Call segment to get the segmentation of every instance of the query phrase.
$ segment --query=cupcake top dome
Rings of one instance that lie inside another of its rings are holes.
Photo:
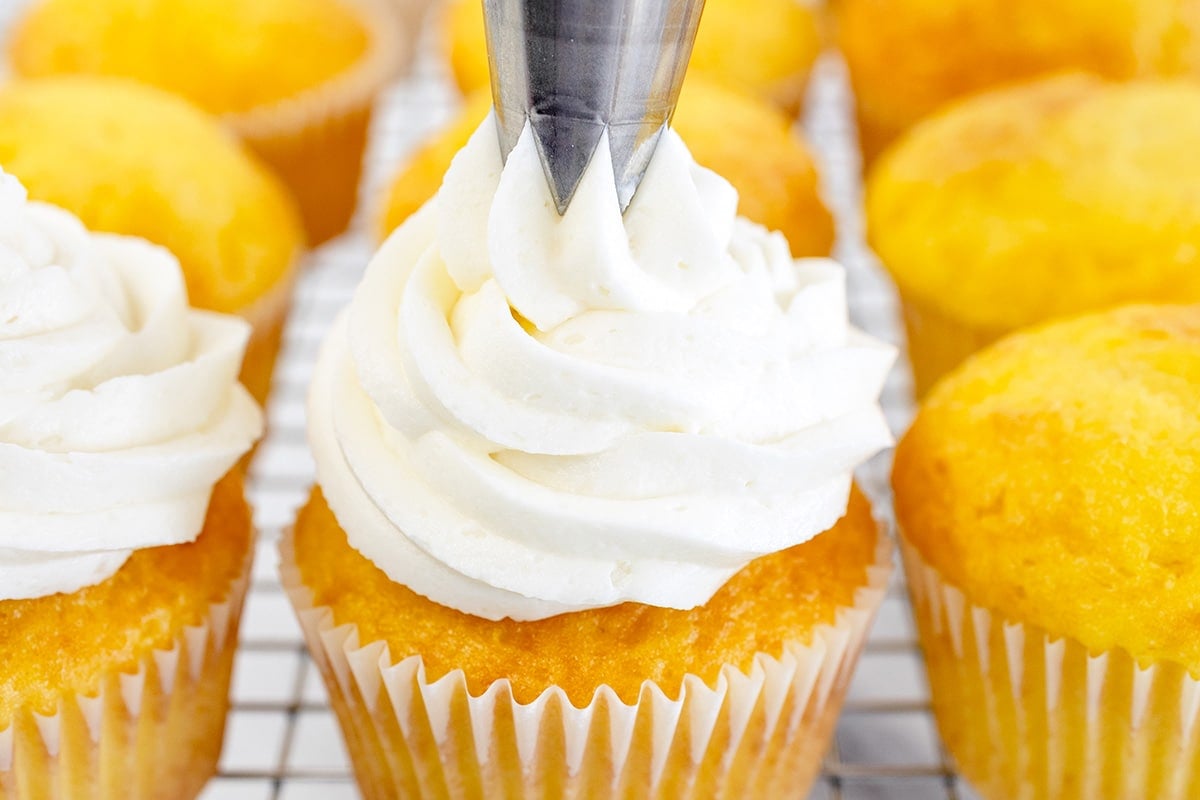
[[[869,158],[908,127],[955,99],[1007,83],[1063,70],[1084,70],[1118,80],[1142,77],[1200,74],[1200,5],[1190,0],[952,0],[840,0],[835,4],[839,45],[847,60],[858,106],[863,144]]]
[[[1194,635],[1200,608],[1200,306],[1129,307],[1067,321],[1012,336],[973,358],[934,389],[896,451],[893,479],[897,517],[902,533],[934,568],[978,603],[1017,621],[1077,639],[1093,651],[1122,647],[1141,663],[1169,660],[1200,672],[1200,640]]]
[[[288,98],[329,80],[351,68],[370,46],[369,33],[351,7],[340,0],[42,0],[20,21],[12,35],[9,56],[16,73],[32,77],[71,73],[129,77],[183,96],[214,114],[242,112]]]
[[[1200,85],[1178,80],[1113,84],[1081,75],[1061,76],[984,95],[962,103],[917,126],[880,161],[867,186],[868,239],[905,294],[953,318],[980,328],[1002,331],[1059,316],[1131,302],[1200,301],[1200,159]]]
[[[0,86],[0,166],[23,181],[32,198],[67,208],[93,230],[141,237],[170,249],[181,261],[193,305],[225,312],[240,311],[269,290],[284,276],[303,248],[303,233],[295,206],[277,179],[211,118],[181,98],[126,80],[80,76],[19,81]]]
[[[671,124],[687,144],[697,162],[723,176],[738,190],[740,215],[785,235],[795,256],[828,255],[834,241],[833,219],[820,197],[815,160],[803,141],[793,133],[790,118],[765,103],[714,83],[704,76],[691,76],[684,86]],[[464,109],[448,128],[419,150],[391,186],[382,218],[382,235],[388,234],[435,194],[453,158],[487,114],[491,104],[490,92],[483,88],[471,95]],[[712,124],[716,117],[723,121],[719,126]]]

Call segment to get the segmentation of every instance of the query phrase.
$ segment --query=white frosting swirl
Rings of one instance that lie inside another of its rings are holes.
[[[845,512],[853,468],[891,441],[876,399],[895,352],[847,326],[843,269],[828,259],[793,261],[784,238],[736,217],[737,194],[727,182],[696,164],[673,131],[663,137],[641,187],[623,218],[619,211],[606,142],[601,144],[565,216],[557,215],[528,129],[503,167],[493,120],[487,120],[455,160],[437,197],[391,237],[372,262],[357,293],[322,350],[310,397],[310,431],[321,489],[352,544],[394,580],[441,604],[484,618],[534,619],[627,601],[684,609],[706,602],[729,577],[755,557],[798,544],[829,528]]]
[[[166,251],[137,239],[89,234],[74,216],[51,206],[28,202],[20,183],[0,171],[0,600],[31,598],[75,590],[100,582],[115,573],[135,549],[193,541],[202,529],[211,489],[262,433],[261,412],[236,380],[249,326],[234,318],[189,309],[179,263]]]

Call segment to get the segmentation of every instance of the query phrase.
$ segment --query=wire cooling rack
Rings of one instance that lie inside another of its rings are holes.
[[[454,114],[458,102],[438,53],[426,42],[411,75],[386,94],[375,122],[362,190],[362,210],[350,233],[312,253],[297,292],[268,410],[270,430],[254,462],[249,489],[260,534],[254,578],[244,617],[232,692],[232,705],[220,770],[201,800],[351,800],[358,797],[340,735],[317,671],[307,657],[300,631],[277,578],[275,542],[306,496],[314,469],[305,439],[304,400],[318,346],[335,314],[349,299],[373,250],[370,228],[382,189],[410,150]],[[930,714],[928,688],[903,587],[894,586],[884,603],[853,682],[822,777],[808,800],[972,800],[976,798],[956,775],[941,746]],[[844,66],[828,55],[815,72],[804,129],[821,159],[825,196],[838,217],[840,236],[835,255],[848,267],[850,312],[855,323],[877,337],[900,344],[894,293],[864,244],[860,208],[859,164]],[[894,370],[884,390],[883,404],[894,431],[903,431],[911,417],[909,376],[903,363]],[[882,517],[890,517],[886,454],[866,465],[858,476]],[[30,0],[0,0],[0,33],[21,7]]]

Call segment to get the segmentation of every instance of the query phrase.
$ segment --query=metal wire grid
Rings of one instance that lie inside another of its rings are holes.
[[[382,190],[405,154],[452,115],[458,103],[440,59],[427,42],[412,74],[385,96],[372,136],[363,188],[363,210],[349,234],[313,253],[297,291],[268,411],[270,429],[254,463],[249,489],[261,535],[252,588],[244,617],[226,743],[218,774],[203,795],[203,800],[351,800],[358,797],[339,733],[317,670],[311,663],[276,574],[275,541],[306,496],[314,472],[304,433],[304,399],[318,347],[335,313],[349,300],[374,247],[370,232]],[[903,587],[894,586],[886,599],[857,672],[819,783],[807,800],[974,800],[975,796],[956,775],[938,739],[929,708],[928,690]],[[828,56],[817,68],[803,128],[821,158],[825,194],[839,221],[839,240],[835,255],[848,267],[850,312],[855,323],[877,337],[900,344],[895,295],[863,242],[859,166],[844,66]],[[910,376],[901,364],[884,387],[883,404],[894,431],[904,430],[911,416]],[[886,455],[866,464],[858,477],[883,517],[891,516]],[[28,1],[0,0],[0,32]]]

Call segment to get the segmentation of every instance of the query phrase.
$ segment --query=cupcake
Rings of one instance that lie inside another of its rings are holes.
[[[607,148],[597,150],[564,216],[558,217],[528,128],[502,168],[495,121],[489,116],[455,159],[437,196],[388,238],[321,352],[309,400],[309,427],[319,484],[282,548],[284,580],[333,701],[364,796],[740,797],[802,797],[814,777],[888,573],[890,545],[850,482],[853,468],[890,441],[876,398],[894,353],[847,326],[843,270],[828,260],[793,261],[784,238],[736,216],[737,192],[721,178],[695,164],[675,132],[665,132],[638,192],[622,217]]]
[[[191,301],[199,308],[241,315],[253,325],[241,379],[258,401],[265,402],[303,246],[303,230],[293,202],[277,179],[208,116],[177,97],[132,82],[109,78],[68,77],[13,82],[0,86],[0,165],[23,182],[34,199],[55,204],[77,215],[92,230],[140,237],[165,247],[180,259]]]
[[[880,163],[867,184],[867,237],[899,288],[918,396],[968,355],[1010,331],[1051,318],[1132,302],[1200,302],[1200,199],[1194,189],[1200,180],[1200,86],[1185,82],[1109,83],[1076,74],[982,95],[959,104],[914,128]]]
[[[672,123],[699,163],[725,177],[739,193],[739,214],[772,230],[780,231],[788,240],[794,256],[828,256],[834,242],[834,222],[819,193],[819,180],[813,156],[802,139],[793,133],[790,119],[766,104],[711,83],[700,75],[686,81]],[[491,94],[485,89],[473,94],[458,117],[445,129],[420,148],[393,181],[384,205],[379,228],[382,239],[434,196],[451,161],[491,109]],[[722,126],[713,126],[714,117],[722,118]]]
[[[1031,0],[841,0],[836,5],[837,39],[848,66],[856,101],[860,138],[866,162],[874,160],[888,144],[920,120],[955,99],[998,86],[1064,70],[1080,70],[1119,80],[1141,77],[1200,76],[1200,5],[1188,0],[1073,0],[1054,2]]]
[[[776,106],[791,118],[799,114],[805,97],[810,72],[824,45],[818,10],[807,0],[707,0],[689,64],[689,75],[703,74],[709,81]],[[454,79],[465,95],[490,85],[482,6],[480,0],[449,0],[444,12],[444,39]]]
[[[1200,306],[1135,306],[1078,318],[1014,335],[973,358],[935,387],[896,452],[893,482],[897,520],[939,728],[960,769],[987,800],[1117,798],[1128,800],[1181,800],[1197,796],[1200,636],[1196,624],[1200,579],[1196,542],[1200,534],[1200,443],[1196,411],[1200,406]]]
[[[297,199],[310,241],[316,245],[344,231],[353,213],[367,132],[375,97],[408,57],[410,33],[398,26],[392,0],[41,0],[17,23],[9,44],[10,63],[18,76],[39,77],[76,73],[127,77],[181,95],[222,120],[279,173]]]
[[[74,217],[52,206],[28,202],[15,178],[0,174],[0,507],[0,798],[194,798],[215,769],[223,732],[231,665],[254,536],[236,464],[261,432],[261,412],[236,377],[249,326],[235,318],[189,309],[181,271],[168,252],[138,239],[88,233]]]

